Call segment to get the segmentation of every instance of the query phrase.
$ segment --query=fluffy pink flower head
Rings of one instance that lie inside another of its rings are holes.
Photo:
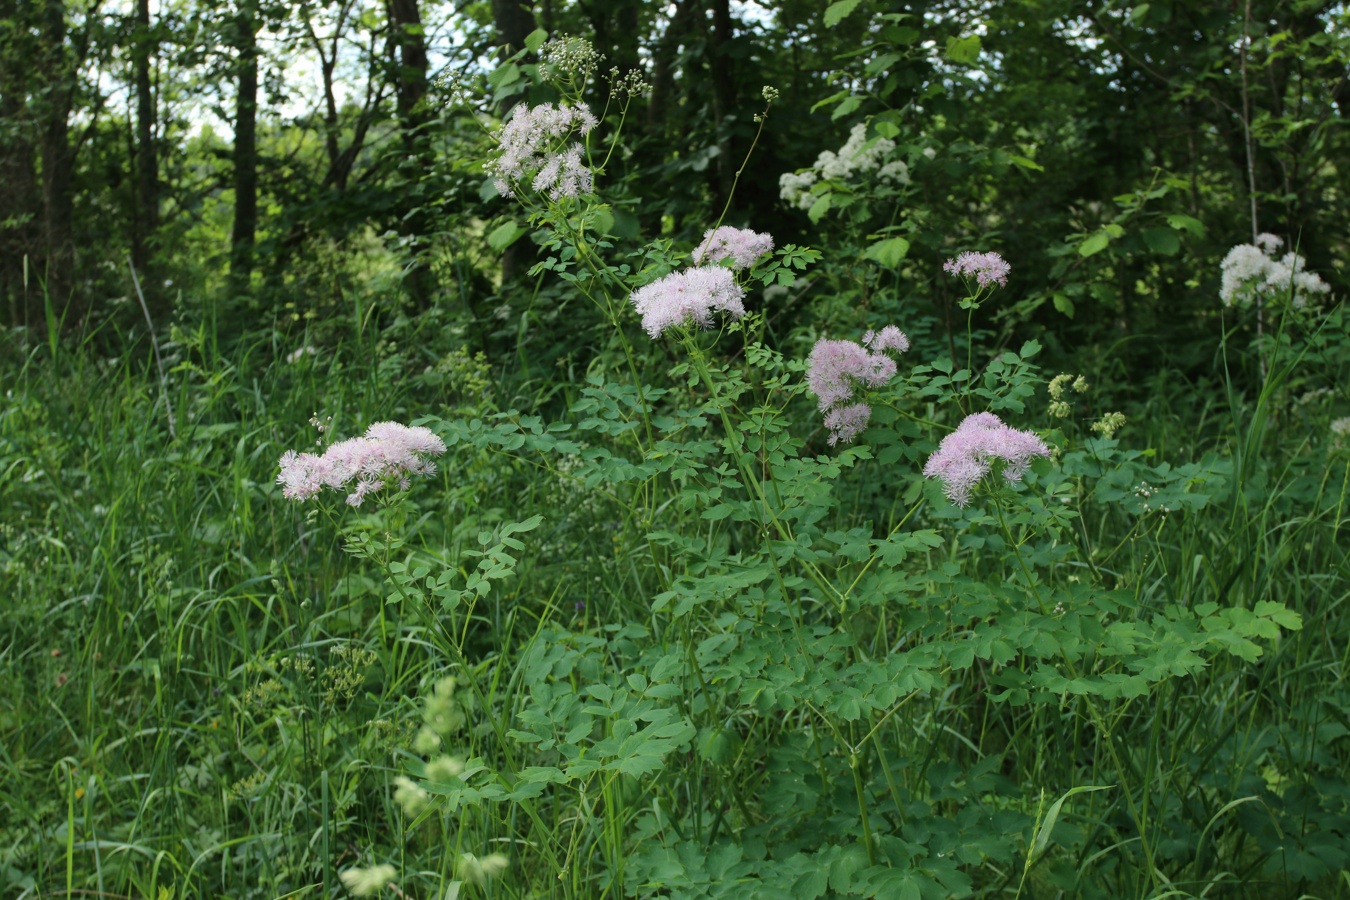
[[[806,379],[809,390],[817,397],[821,412],[827,412],[852,398],[855,383],[870,387],[882,387],[897,373],[896,363],[887,356],[870,352],[854,341],[822,339],[816,343],[809,357]]]
[[[910,346],[910,342],[906,335],[893,325],[887,325],[879,331],[870,330],[865,333],[862,343],[874,352],[889,351],[900,353],[907,352]]]
[[[865,430],[870,419],[871,407],[865,401],[844,406],[839,406],[832,409],[825,415],[824,424],[831,433],[828,442],[832,446],[838,443],[850,443]]]
[[[513,183],[529,180],[534,191],[548,194],[554,201],[564,196],[573,197],[592,191],[592,172],[583,165],[581,145],[566,141],[574,132],[585,136],[598,122],[585,104],[570,106],[546,103],[533,108],[523,104],[516,106],[497,134],[498,155],[487,164],[488,171],[494,175],[494,185],[502,196],[513,196]]]
[[[974,278],[981,288],[988,287],[995,283],[1005,287],[1011,267],[999,254],[992,252],[979,253],[971,252],[963,252],[954,259],[949,259],[943,266],[944,271],[966,279]]]
[[[705,231],[703,239],[691,258],[696,266],[706,263],[717,263],[730,258],[734,270],[750,269],[761,257],[773,251],[774,243],[771,235],[727,226]]]
[[[303,501],[316,496],[324,487],[350,491],[345,501],[350,505],[359,507],[367,496],[384,488],[391,481],[406,491],[413,475],[434,475],[436,465],[425,457],[440,455],[446,451],[445,443],[426,427],[406,426],[393,422],[379,422],[370,426],[363,437],[349,439],[329,446],[322,455],[287,451],[282,455],[277,483],[282,485],[284,498]]]
[[[736,282],[731,270],[715,265],[708,265],[669,274],[633,292],[630,299],[641,316],[644,328],[653,340],[672,327],[691,324],[704,328],[712,327],[714,311],[721,311],[734,318],[745,316],[744,291]]]
[[[817,397],[820,410],[826,414],[824,422],[830,433],[829,444],[849,443],[866,429],[872,409],[866,402],[852,402],[856,387],[877,388],[884,386],[897,372],[896,362],[881,351],[904,352],[910,345],[905,335],[894,326],[887,326],[879,332],[867,331],[862,345],[851,341],[822,339],[816,343],[809,358],[806,379],[809,390]]]
[[[953,432],[945,437],[924,468],[925,477],[941,479],[945,483],[944,493],[956,505],[965,506],[969,501],[972,490],[981,479],[989,474],[995,461],[1002,461],[1002,474],[1010,484],[1021,480],[1032,458],[1038,456],[1049,457],[1049,447],[1032,432],[1013,429],[992,413],[983,412],[970,415]]]

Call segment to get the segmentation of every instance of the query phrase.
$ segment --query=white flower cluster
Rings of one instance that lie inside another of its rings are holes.
[[[866,123],[859,123],[851,129],[848,140],[837,152],[827,150],[821,152],[811,169],[786,173],[780,175],[780,197],[785,201],[807,210],[815,202],[810,189],[820,180],[847,180],[857,175],[874,172],[880,180],[900,184],[908,184],[910,179],[907,164],[900,160],[883,163],[884,158],[895,150],[895,141],[879,136],[869,140],[866,136]]]
[[[516,107],[497,135],[499,154],[487,163],[487,170],[495,176],[494,185],[500,195],[507,197],[513,196],[513,184],[529,179],[534,191],[547,194],[553,200],[590,192],[593,187],[592,173],[582,161],[582,145],[568,140],[574,132],[586,136],[598,122],[585,103],[571,107],[546,103],[532,109],[523,104]]]
[[[1265,233],[1257,236],[1255,244],[1240,244],[1232,248],[1221,263],[1222,276],[1220,296],[1226,306],[1245,306],[1264,298],[1272,300],[1289,296],[1294,307],[1303,309],[1314,295],[1327,294],[1331,287],[1316,274],[1306,271],[1306,259],[1292,251],[1277,259],[1275,255],[1283,243],[1283,239],[1271,234]]]

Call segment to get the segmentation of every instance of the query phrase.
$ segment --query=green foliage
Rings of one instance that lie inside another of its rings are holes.
[[[514,206],[485,182],[479,117],[452,105],[422,123],[433,149],[408,166],[394,60],[378,59],[388,9],[353,7],[371,105],[264,122],[259,268],[245,295],[225,296],[219,254],[230,217],[225,143],[204,132],[169,167],[191,216],[163,225],[162,264],[191,287],[162,334],[166,379],[114,309],[83,318],[44,292],[45,339],[11,329],[0,350],[8,403],[0,417],[0,625],[0,892],[8,896],[341,896],[340,874],[388,864],[403,896],[602,897],[1332,896],[1350,863],[1345,527],[1350,484],[1345,308],[1277,303],[1227,312],[1217,303],[1218,256],[1247,229],[1254,171],[1258,212],[1307,228],[1310,266],[1325,273],[1342,248],[1340,141],[1318,80],[1345,58],[1336,13],[1254,9],[1251,20],[1159,1],[1087,15],[1015,5],[933,18],[847,1],[783,4],[760,24],[681,18],[685,5],[561,5],[467,89],[485,122],[517,103],[590,102],[600,120],[583,143],[597,191],[550,198],[522,178]],[[328,442],[391,418],[428,425],[449,447],[435,476],[362,508],[286,501],[273,481],[280,452]],[[777,249],[731,274],[749,312],[647,335],[631,294],[687,267],[705,229],[730,222],[773,228]],[[895,324],[910,336],[893,379],[853,387],[872,415],[855,439],[835,447],[804,375],[812,345]],[[993,412],[1049,445],[1019,477],[997,460],[962,507],[923,468],[943,438],[975,412]],[[539,26],[591,32],[637,62],[640,36],[657,33],[653,98],[570,68]],[[851,138],[877,165],[818,167],[796,203],[780,204],[774,180]],[[1013,263],[1009,285],[960,285],[940,264],[961,250],[993,248]],[[493,8],[469,4],[465,47],[484,46]],[[273,4],[275,26],[345,26]],[[407,278],[431,271],[435,302],[419,306]],[[81,211],[105,202],[92,175],[77,190]],[[19,160],[20,127],[0,134],[5,161]],[[17,234],[38,214],[18,207],[0,226]],[[19,105],[38,118],[52,97],[26,92]]]

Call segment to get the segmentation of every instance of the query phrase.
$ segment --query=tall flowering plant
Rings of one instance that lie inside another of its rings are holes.
[[[590,115],[573,80],[557,79],[558,99],[509,114],[485,169],[505,198],[524,207],[547,256],[535,273],[553,273],[602,310],[625,363],[592,372],[566,420],[546,423],[528,410],[436,426],[439,437],[579,482],[614,521],[615,609],[632,620],[567,624],[556,611],[587,603],[562,581],[555,596],[525,607],[531,622],[524,645],[475,666],[453,642],[450,660],[465,685],[511,683],[519,693],[496,716],[487,689],[474,696],[487,749],[482,757],[445,764],[430,740],[417,746],[399,785],[405,816],[486,821],[578,898],[602,883],[642,893],[709,879],[694,863],[716,850],[720,828],[754,830],[763,853],[719,868],[767,896],[785,896],[812,871],[831,871],[831,889],[888,897],[912,881],[920,895],[964,893],[973,868],[1012,872],[1035,820],[995,786],[963,798],[954,819],[942,811],[934,779],[909,772],[911,760],[948,752],[934,739],[917,746],[918,709],[939,709],[952,695],[1052,716],[1067,707],[1102,735],[1100,767],[1130,777],[1109,732],[1124,705],[1172,676],[1192,674],[1216,653],[1252,648],[1282,611],[1267,607],[1232,616],[1171,601],[1159,615],[1097,563],[1076,517],[1090,490],[1057,464],[1054,435],[1027,402],[1042,388],[1034,343],[977,360],[972,321],[985,301],[1008,285],[1011,267],[998,253],[961,253],[945,269],[967,286],[967,368],[947,358],[919,358],[900,322],[859,320],[857,333],[825,335],[796,359],[766,339],[763,286],[789,284],[819,253],[776,243],[768,233],[712,220],[688,244],[657,240],[616,263],[600,195],[625,113]],[[539,524],[537,516],[503,532],[462,588],[450,586],[457,576],[389,567],[398,589],[461,612],[527,548],[515,535]],[[425,449],[411,462],[374,464],[354,481],[324,474],[314,459],[289,458],[291,492],[355,484],[362,498],[399,482],[425,462]],[[924,835],[941,833],[980,850],[961,855],[929,852]],[[1143,833],[1151,820],[1125,790],[1131,829]],[[559,807],[567,809],[565,837],[546,829]],[[542,54],[546,60],[590,58],[574,48]],[[645,361],[672,360],[666,373]]]

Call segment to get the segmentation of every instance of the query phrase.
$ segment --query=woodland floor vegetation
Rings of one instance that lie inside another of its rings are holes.
[[[534,898],[1350,897],[1350,324],[1347,308],[1350,19],[1342,3],[1227,3],[638,3],[138,3],[0,9],[0,598],[0,896]]]

